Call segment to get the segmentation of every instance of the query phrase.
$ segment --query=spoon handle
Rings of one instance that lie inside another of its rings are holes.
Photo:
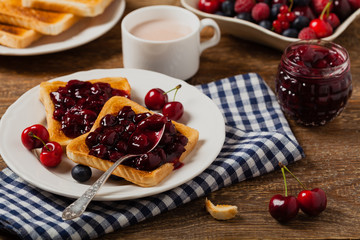
[[[136,155],[131,155],[129,154],[122,157],[115,162],[107,171],[102,174],[100,178],[91,186],[87,189],[83,195],[71,204],[63,211],[62,218],[64,220],[69,220],[73,219],[82,215],[88,205],[94,197],[98,191],[106,181],[115,169],[116,168],[125,160],[129,158],[133,157]]]

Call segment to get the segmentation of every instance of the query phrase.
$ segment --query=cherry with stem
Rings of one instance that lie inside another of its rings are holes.
[[[296,197],[292,196],[288,196],[287,185],[285,173],[283,168],[281,168],[282,173],[284,181],[285,195],[286,196],[284,196],[280,194],[274,195],[271,199],[269,203],[269,212],[272,217],[280,222],[286,222],[294,218],[297,214],[299,210],[299,205],[297,200]]]
[[[178,91],[181,87],[180,83],[179,85],[175,87],[175,91],[173,101],[171,102],[169,102],[163,106],[162,111],[163,115],[169,118],[170,119],[175,121],[181,118],[184,112],[184,108],[181,102],[175,101],[175,98]]]
[[[303,190],[298,194],[297,199],[301,210],[305,213],[310,216],[316,216],[326,209],[327,203],[327,198],[325,192],[320,188],[315,188],[311,190],[308,190],[304,185],[287,167],[280,163],[280,168],[284,169],[294,177],[298,183],[302,186]]]

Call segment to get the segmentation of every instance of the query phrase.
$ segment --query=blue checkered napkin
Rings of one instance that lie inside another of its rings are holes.
[[[273,93],[261,78],[256,74],[246,74],[228,78],[215,82],[197,87],[212,99],[219,107],[225,117],[226,125],[226,137],[224,145],[218,157],[204,172],[187,183],[166,192],[142,199],[110,202],[92,202],[82,217],[73,221],[63,221],[61,218],[62,210],[74,200],[58,196],[33,187],[25,182],[8,168],[0,172],[0,229],[4,229],[12,232],[24,239],[91,239],[141,221],[164,212],[221,188],[274,170],[280,161],[286,164],[303,158],[303,152],[291,131],[288,124],[281,111]]]

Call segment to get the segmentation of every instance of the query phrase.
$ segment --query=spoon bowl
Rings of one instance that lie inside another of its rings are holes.
[[[120,158],[105,172],[100,176],[98,180],[85,191],[85,193],[72,203],[63,211],[62,218],[64,220],[70,220],[81,216],[90,202],[112,173],[121,163],[127,159],[139,156],[152,151],[159,143],[162,137],[165,130],[165,122],[160,129],[158,126],[155,130],[152,125],[145,125],[145,126],[138,124],[143,127],[138,127],[130,137],[129,140],[129,144],[131,151],[127,154]],[[142,147],[138,142],[143,141],[144,136],[150,140],[146,146]]]

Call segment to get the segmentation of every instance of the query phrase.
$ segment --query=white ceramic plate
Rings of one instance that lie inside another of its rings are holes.
[[[87,80],[105,77],[122,76],[127,78],[132,88],[132,99],[143,105],[143,98],[151,88],[159,87],[165,90],[171,89],[180,83],[183,87],[178,91],[176,99],[184,104],[185,113],[180,122],[199,130],[199,140],[194,150],[184,161],[184,166],[174,171],[157,186],[148,188],[143,188],[127,182],[110,180],[101,188],[95,199],[100,200],[121,200],[138,198],[163,192],[185,183],[201,173],[210,165],[220,152],[225,138],[225,126],[223,116],[213,101],[194,87],[181,80],[175,79],[162,74],[143,70],[129,69],[111,69],[107,70],[95,70],[75,73],[52,80],[68,81],[72,79]],[[39,100],[39,86],[36,86],[23,95],[7,109],[0,122],[0,152],[8,167],[28,182],[44,190],[67,197],[77,198],[100,176],[101,172],[93,168],[93,176],[88,182],[81,184],[71,178],[71,169],[75,164],[64,156],[61,164],[54,168],[47,168],[42,165],[31,151],[27,150],[22,144],[20,138],[23,129],[37,123],[45,124],[45,113],[43,105]]]
[[[119,20],[123,14],[125,9],[125,0],[115,0],[105,11],[104,13],[98,16],[90,18],[90,17],[82,19],[68,30],[56,36],[44,36],[42,37],[27,48],[19,49],[9,48],[4,46],[0,46],[0,55],[26,56],[33,55],[38,55],[52,53],[66,50],[80,46],[89,42],[101,36],[111,29]]]
[[[300,39],[286,37],[266,29],[262,27],[257,24],[247,21],[239,19],[228,17],[221,16],[213,14],[209,14],[201,11],[197,9],[198,0],[181,0],[181,4],[187,9],[193,12],[199,16],[203,18],[211,18],[215,20],[219,25],[221,29],[222,33],[228,33],[235,36],[246,40],[255,42],[275,48],[280,50],[284,50],[290,43],[297,41]],[[338,37],[356,18],[360,16],[360,9],[358,9],[343,22],[336,30],[332,35],[323,39],[328,41],[332,41]]]

